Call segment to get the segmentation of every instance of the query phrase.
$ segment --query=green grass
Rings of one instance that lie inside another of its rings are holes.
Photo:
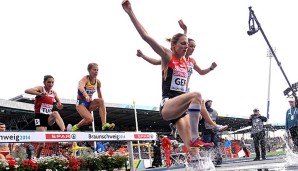
[[[279,155],[283,155],[287,153],[284,151],[278,151],[276,152],[266,152],[266,156],[272,156]],[[251,154],[250,157],[255,157],[256,155],[255,154]]]

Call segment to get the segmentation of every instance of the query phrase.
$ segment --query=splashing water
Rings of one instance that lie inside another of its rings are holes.
[[[200,151],[200,153],[196,155],[198,156],[195,160],[191,160],[187,165],[186,163],[186,170],[189,171],[203,171],[201,170],[208,171],[214,171],[216,170],[212,160],[214,158],[213,154],[214,154],[212,150],[203,150],[205,151]]]
[[[186,170],[189,171],[197,171],[204,170],[215,171],[215,167],[211,159],[207,157],[200,157],[198,161],[194,162],[192,162],[186,165]]]
[[[286,147],[286,156],[285,161],[286,159],[286,165],[289,166],[298,165],[298,154],[293,152],[292,147],[292,142],[290,141],[288,136],[287,133],[284,133],[283,137],[282,135],[282,139],[285,143]]]

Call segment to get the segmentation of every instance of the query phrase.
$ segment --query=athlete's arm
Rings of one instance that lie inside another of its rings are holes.
[[[136,53],[137,56],[142,58],[146,61],[153,65],[161,65],[161,60],[151,58],[142,53],[142,51],[141,50],[137,50],[137,55]]]
[[[55,99],[57,104],[56,105],[59,110],[63,109],[63,105],[62,105],[59,97],[58,96],[56,91],[53,91],[53,92],[55,95]]]
[[[43,96],[44,95],[43,88],[42,86],[35,86],[37,87],[27,89],[26,88],[25,93],[38,96]]]
[[[217,65],[214,61],[212,64],[209,68],[202,70],[197,64],[193,58],[194,62],[194,70],[198,72],[200,75],[204,75],[208,73],[213,70],[213,69],[217,67]]]
[[[187,27],[182,20],[181,18],[178,22],[178,23],[180,27],[184,32],[185,35],[187,35]]]
[[[85,90],[85,85],[87,84],[88,80],[87,76],[84,76],[79,82],[78,88],[81,93],[82,93],[86,100],[86,101],[90,101],[90,97],[89,96]]]
[[[164,47],[159,44],[150,36],[149,35],[145,29],[141,24],[134,14],[133,10],[132,10],[130,2],[128,0],[124,0],[122,4],[122,6],[125,12],[127,13],[135,27],[138,32],[144,41],[146,41],[157,54],[159,54],[163,62],[161,63],[164,65],[170,62],[172,56],[172,52],[168,49]],[[164,68],[164,66],[161,67]]]

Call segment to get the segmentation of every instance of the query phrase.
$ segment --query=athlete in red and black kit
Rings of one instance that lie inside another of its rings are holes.
[[[55,101],[56,103],[57,109],[61,110],[63,107],[57,94],[54,90],[52,90],[54,83],[54,79],[51,75],[48,75],[44,76],[44,86],[36,86],[36,87],[25,90],[25,93],[36,95],[34,104],[35,116],[35,121],[36,131],[40,131],[43,132],[47,131],[47,126],[52,126],[55,122],[58,125],[61,131],[65,131],[65,125],[58,111],[53,111],[54,103]],[[43,147],[44,147],[44,143],[38,145],[37,150],[36,157],[40,157],[41,152]]]
[[[174,35],[171,39],[171,45],[170,49],[166,48],[154,40],[148,33],[136,17],[128,0],[124,0],[122,4],[123,9],[127,13],[136,29],[144,41],[146,41],[151,47],[161,58],[161,63],[163,71],[162,101],[160,106],[161,108],[160,112],[164,120],[174,122],[176,122],[176,126],[184,143],[188,148],[192,157],[196,158],[198,157],[197,148],[189,148],[193,146],[198,148],[202,145],[200,139],[199,141],[198,127],[200,112],[206,120],[210,120],[212,127],[218,127],[211,119],[206,109],[200,93],[198,92],[186,92],[187,67],[184,57],[188,48],[188,40],[186,35],[179,33]],[[188,114],[185,113],[188,109]]]

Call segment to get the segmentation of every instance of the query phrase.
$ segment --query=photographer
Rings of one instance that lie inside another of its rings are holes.
[[[251,137],[253,138],[254,146],[256,154],[256,159],[255,157],[254,161],[259,161],[260,159],[260,152],[259,145],[261,145],[261,152],[262,160],[266,160],[265,138],[265,131],[263,123],[267,121],[267,118],[265,117],[260,115],[258,107],[253,110],[253,114],[250,116],[249,120],[250,118],[249,124],[252,126],[251,131]]]
[[[291,98],[288,100],[291,108],[287,110],[286,117],[286,123],[285,127],[287,131],[288,132],[289,132],[292,139],[293,145],[293,150],[294,152],[298,152],[298,112],[297,108],[298,109],[295,103],[295,99],[293,98]]]

